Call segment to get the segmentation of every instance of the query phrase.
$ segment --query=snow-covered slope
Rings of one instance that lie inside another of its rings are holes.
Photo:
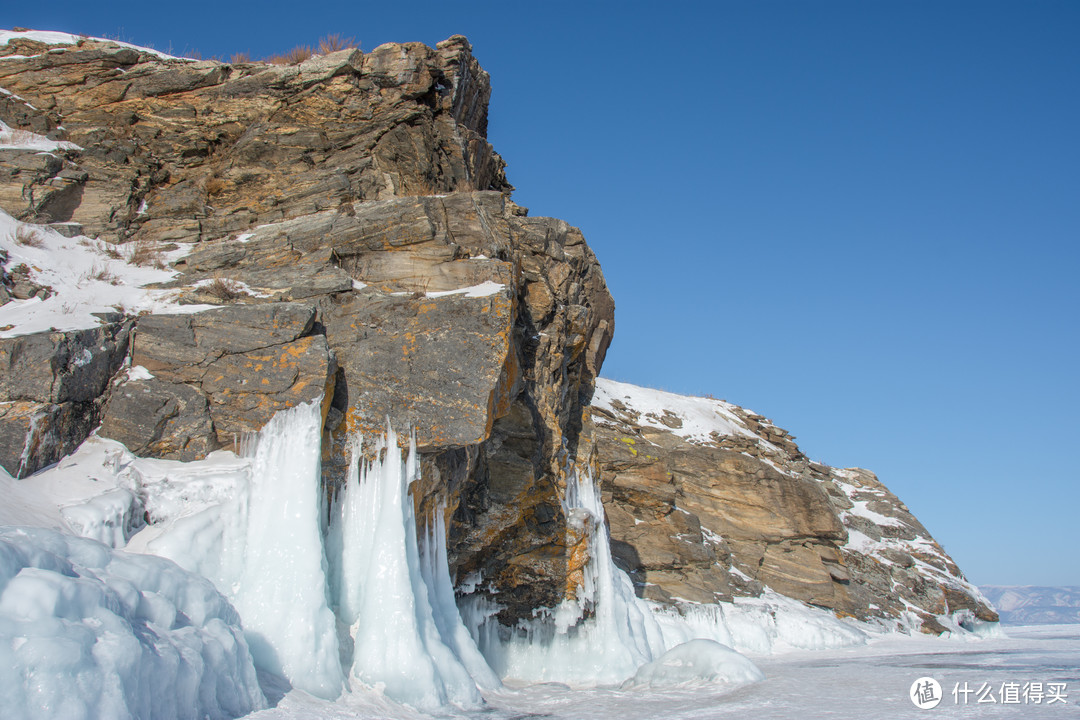
[[[649,427],[668,432],[693,443],[709,443],[721,436],[742,436],[757,441],[761,440],[736,413],[738,407],[727,402],[710,398],[686,396],[655,389],[641,387],[604,378],[598,378],[591,406],[614,413],[623,410],[635,413],[639,427]]]
[[[51,330],[69,330],[93,327],[102,322],[94,313],[114,313],[119,310],[130,314],[168,312],[172,313],[197,312],[214,306],[207,305],[181,305],[176,302],[177,291],[150,288],[146,286],[169,281],[178,273],[167,268],[167,264],[183,256],[190,248],[186,245],[166,252],[130,246],[115,246],[83,236],[67,237],[49,227],[20,222],[0,210],[0,261],[6,274],[26,279],[27,284],[39,288],[32,297],[12,300],[0,307],[0,338]]]

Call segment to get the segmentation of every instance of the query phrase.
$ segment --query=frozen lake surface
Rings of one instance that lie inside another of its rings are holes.
[[[705,687],[645,691],[609,689],[575,690],[554,683],[487,694],[488,707],[483,711],[445,717],[489,718],[493,720],[540,718],[616,720],[716,718],[791,719],[821,718],[863,720],[906,718],[1080,718],[1080,625],[1009,627],[1007,638],[959,641],[928,638],[888,637],[860,647],[752,658],[767,676],[765,681],[724,693],[723,688]],[[295,692],[287,694],[277,707],[249,716],[261,720],[308,720],[364,717],[403,718],[428,717],[369,694],[352,694],[332,704]],[[907,696],[913,681],[928,676],[940,682],[943,697],[937,708],[921,710]],[[1002,703],[1002,687],[1028,685],[1028,699],[1021,695],[1016,703]],[[1049,684],[1064,684],[1065,702],[1050,701]],[[1042,702],[1033,702],[1031,683],[1042,683]],[[971,691],[964,702],[964,682]],[[977,702],[982,689],[984,702]]]

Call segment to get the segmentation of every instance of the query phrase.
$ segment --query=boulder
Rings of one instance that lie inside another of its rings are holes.
[[[324,336],[312,334],[316,313],[314,306],[295,303],[266,303],[251,305],[236,305],[193,314],[144,316],[138,319],[132,346],[132,363],[143,373],[120,383],[105,407],[100,435],[121,441],[135,454],[183,460],[196,459],[221,446],[235,447],[243,434],[259,430],[277,411],[314,400],[322,400],[326,417],[335,387],[337,364]]]
[[[104,319],[104,324],[97,328],[65,332],[46,332],[0,339],[0,464],[13,476],[22,477],[55,462],[75,449],[97,425],[100,419],[101,399],[127,355],[131,323],[117,314]]]

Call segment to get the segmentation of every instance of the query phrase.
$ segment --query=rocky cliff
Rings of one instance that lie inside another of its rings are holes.
[[[867,470],[834,468],[810,461],[794,442],[794,437],[762,416],[723,401],[681,396],[601,379],[591,409],[602,468],[602,480],[616,562],[631,575],[643,596],[667,604],[708,603],[761,593],[764,586],[808,604],[827,608],[839,615],[885,622],[908,614],[925,633],[943,632],[940,615],[962,623],[998,620],[995,612],[908,508]]]
[[[734,406],[709,406],[727,425],[696,436],[680,406],[639,408],[640,391],[606,383],[588,408],[614,327],[614,307],[597,260],[577,229],[557,219],[531,217],[511,200],[503,162],[485,139],[490,82],[460,35],[431,48],[416,43],[337,51],[292,65],[190,61],[103,41],[9,33],[0,50],[0,208],[7,214],[0,304],[0,465],[22,478],[68,454],[94,430],[143,456],[190,460],[236,444],[282,409],[322,399],[324,484],[332,494],[343,476],[350,435],[379,435],[388,424],[414,430],[424,472],[414,494],[419,516],[446,513],[451,566],[474,590],[498,593],[501,621],[509,625],[578,592],[587,553],[584,531],[566,519],[567,474],[591,469],[602,477],[616,555],[644,596],[662,603],[713,602],[772,589],[805,602],[864,619],[918,613],[925,630],[939,630],[935,616],[960,612],[990,620],[994,615],[920,524],[870,473],[811,464],[782,430]],[[85,271],[60,282],[46,268],[61,255],[80,258]],[[108,286],[141,287],[136,300],[112,301]],[[158,273],[135,282],[132,267]],[[95,312],[87,324],[72,320],[78,311]]]

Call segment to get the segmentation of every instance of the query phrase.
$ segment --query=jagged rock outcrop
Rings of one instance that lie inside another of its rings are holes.
[[[182,61],[95,41],[49,48],[25,40],[8,43],[5,52],[28,57],[0,61],[0,86],[9,91],[3,122],[76,145],[39,158],[17,150],[0,151],[0,208],[23,221],[77,224],[84,233],[156,256],[178,243],[192,244],[165,288],[176,293],[179,312],[135,317],[127,369],[94,396],[98,414],[66,436],[69,450],[101,419],[100,435],[120,440],[137,454],[188,460],[236,443],[242,433],[259,429],[275,411],[323,395],[324,473],[331,488],[344,477],[349,434],[412,428],[423,456],[423,486],[416,490],[419,513],[447,513],[451,559],[460,577],[482,578],[482,588],[500,593],[506,623],[575,594],[586,555],[583,531],[568,527],[562,506],[566,473],[577,457],[589,458],[592,446],[580,447],[582,414],[612,335],[614,308],[597,261],[578,230],[559,220],[531,217],[508,199],[502,161],[485,140],[489,84],[463,37],[454,37],[433,49],[417,44],[388,44],[366,54],[352,50],[312,58],[297,66]],[[14,454],[20,454],[24,409],[6,405]],[[189,314],[182,306],[210,303],[221,308]]]
[[[685,397],[601,379],[592,409],[615,561],[631,574],[642,596],[662,603],[709,603],[741,595],[758,595],[764,586],[800,601],[861,619],[895,619],[910,610],[918,616],[923,632],[943,632],[939,615],[996,622],[997,616],[984,598],[903,503],[867,470],[834,468],[809,461],[794,442],[795,438],[763,417],[719,400]]]
[[[0,160],[0,206],[19,219],[42,223],[76,221],[89,236],[111,240],[196,242],[241,233],[254,226],[378,199],[459,190],[509,190],[501,160],[485,140],[490,83],[464,38],[456,36],[432,49],[418,43],[386,44],[367,54],[351,48],[286,66],[257,63],[227,64],[211,61],[163,60],[159,55],[88,39],[77,45],[48,47],[29,39],[15,39],[0,48],[0,86],[9,92],[0,111],[7,125],[71,142],[82,148],[44,155],[30,151],[6,152]]]
[[[88,38],[53,46],[17,37],[0,49],[0,120],[52,148],[0,147],[0,209],[23,222],[43,224],[111,256],[171,268],[173,276],[156,287],[174,302],[166,312],[135,314],[120,306],[95,328],[0,338],[0,465],[23,477],[71,452],[94,428],[140,455],[189,461],[237,443],[279,410],[322,398],[324,474],[328,493],[344,478],[351,434],[373,437],[390,425],[414,431],[424,473],[414,495],[419,516],[446,515],[451,567],[468,588],[494,593],[508,626],[577,593],[588,552],[584,529],[566,521],[566,473],[590,468],[602,478],[614,554],[646,598],[662,603],[707,602],[760,593],[763,587],[857,618],[895,618],[913,609],[930,632],[945,613],[993,619],[993,612],[903,504],[866,471],[835,469],[809,462],[788,434],[752,412],[706,400],[662,402],[608,383],[588,408],[614,326],[614,307],[597,260],[579,231],[561,220],[533,217],[510,200],[503,162],[486,141],[488,78],[457,35],[432,49],[416,43],[339,51],[287,66],[184,60]],[[62,303],[65,288],[38,282],[35,268],[2,256],[0,302]]]

